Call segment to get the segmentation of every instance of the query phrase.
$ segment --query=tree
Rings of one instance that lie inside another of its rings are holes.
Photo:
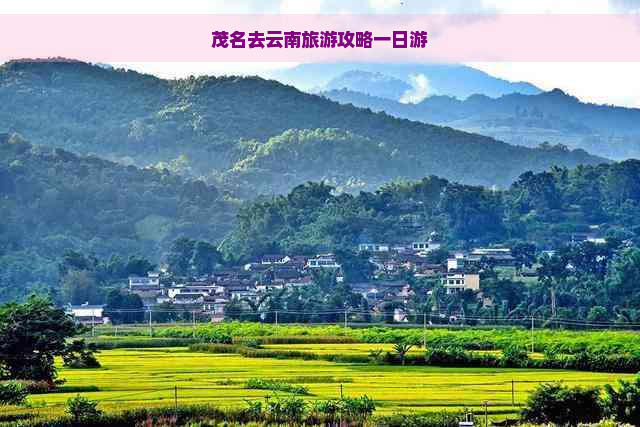
[[[407,342],[403,341],[401,342],[395,343],[393,347],[395,353],[400,357],[401,363],[404,367],[405,363],[406,354],[410,351],[413,346],[414,345]]]
[[[69,398],[66,403],[66,411],[76,424],[93,420],[101,416],[103,412],[97,408],[98,402],[90,400],[77,394],[77,397]]]
[[[14,381],[10,381],[8,382],[0,383],[0,405],[12,405],[16,406],[21,405],[25,403],[28,396],[28,390],[22,383]]]
[[[518,242],[511,246],[511,252],[516,261],[516,267],[519,271],[523,266],[525,266],[530,268],[536,260],[536,248],[535,244],[527,242]]]
[[[111,319],[115,323],[136,323],[144,320],[144,305],[139,295],[128,292],[124,292],[119,289],[113,289],[108,294],[106,300],[105,312]]]
[[[590,309],[587,315],[587,320],[591,322],[606,322],[608,319],[608,313],[605,307],[599,306],[594,306],[590,308]]]
[[[74,323],[73,319],[62,310],[54,307],[51,301],[46,298],[32,296],[23,304],[10,303],[0,308],[0,362],[10,378],[19,379],[42,380],[52,383],[56,376],[56,369],[54,365],[54,357],[63,355],[67,349],[66,340],[79,332],[78,326]]]
[[[198,241],[195,245],[193,252],[193,256],[192,260],[195,271],[198,275],[206,275],[212,273],[216,264],[220,263],[222,258],[220,253],[215,246],[210,243],[203,241]]]
[[[62,356],[65,367],[76,368],[97,368],[101,366],[95,355],[97,351],[96,345],[92,343],[87,345],[84,340],[75,340],[68,344],[65,352]]]
[[[612,303],[627,307],[635,307],[640,300],[640,291],[637,286],[640,281],[640,249],[636,248],[630,248],[625,250],[617,256],[610,268],[609,276],[607,282],[608,293]]]
[[[336,260],[341,266],[346,282],[350,283],[365,282],[371,280],[375,267],[369,260],[371,254],[364,252],[357,254],[351,251],[343,250],[339,250],[335,252]]]
[[[632,425],[640,425],[640,376],[636,376],[634,380],[630,381],[624,380],[619,380],[617,388],[609,384],[605,385],[605,390],[604,403],[607,415],[612,416],[617,422],[624,423],[628,423]]]
[[[167,258],[169,269],[174,275],[185,276],[189,273],[195,245],[195,241],[189,238],[182,237],[174,241]]]
[[[86,270],[70,270],[63,277],[60,291],[62,302],[77,305],[85,303],[96,304],[102,302],[103,297],[102,292],[91,273]]]
[[[580,423],[593,423],[599,421],[603,416],[602,402],[600,398],[600,391],[597,387],[589,388],[575,387],[571,388],[558,383],[545,383],[538,386],[528,397],[526,407],[523,411],[523,418],[528,422],[559,425],[576,425]]]

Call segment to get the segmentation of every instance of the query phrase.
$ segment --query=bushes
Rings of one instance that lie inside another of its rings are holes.
[[[119,338],[115,339],[111,338],[102,338],[87,340],[88,343],[95,345],[96,350],[97,349],[105,350],[123,348],[153,348],[176,347],[186,347],[192,344],[201,342],[201,340],[190,338],[142,338],[128,337],[126,338]]]
[[[460,420],[460,415],[453,413],[443,412],[441,413],[423,414],[419,415],[415,414],[400,414],[380,417],[376,417],[375,424],[378,427],[457,427]]]
[[[21,405],[25,403],[28,395],[28,391],[26,387],[19,382],[14,381],[11,381],[0,384],[0,405]]]
[[[66,412],[72,419],[75,423],[92,421],[98,418],[102,415],[102,411],[97,408],[98,402],[90,400],[79,395],[73,398],[69,398],[66,403]]]
[[[605,391],[604,404],[607,414],[619,422],[623,422],[635,425],[640,425],[640,376],[637,376],[633,381],[619,380],[617,389],[610,385],[605,385]]]
[[[363,342],[355,337],[343,336],[329,336],[307,335],[300,335],[298,336],[270,336],[248,337],[234,337],[232,341],[235,344],[239,344],[247,346],[247,342],[256,341],[259,345],[282,344],[341,344],[356,343]]]
[[[523,418],[527,421],[537,423],[551,423],[559,425],[576,425],[580,423],[588,423],[597,422],[602,419],[604,413],[599,388],[568,387],[558,383],[540,384],[530,395],[527,401],[527,406],[523,411]]]
[[[86,344],[84,340],[75,340],[68,344],[64,354],[62,356],[63,362],[66,367],[79,369],[84,368],[100,368],[100,364],[95,356],[96,348],[95,344]]]
[[[505,367],[520,367],[524,368],[529,366],[529,359],[526,350],[519,346],[515,345],[508,345],[502,352],[500,359],[500,366]]]
[[[228,344],[219,344],[201,343],[196,344],[192,344],[189,346],[189,350],[195,352],[201,352],[219,354],[236,354],[240,352],[240,346]]]
[[[279,391],[291,393],[301,395],[311,395],[307,387],[300,385],[296,385],[281,381],[269,379],[251,378],[246,382],[245,389],[257,389],[264,390]]]
[[[632,425],[640,425],[640,374],[633,381],[619,380],[617,387],[605,384],[604,397],[600,396],[600,388],[582,388],[578,387],[570,388],[557,383],[545,384],[540,385],[529,397],[527,401],[527,407],[523,412],[523,419],[532,422],[576,425],[580,423],[595,423],[607,416],[617,423],[626,423]],[[602,422],[598,425],[621,425],[612,423]]]
[[[463,348],[455,346],[447,346],[445,347],[436,347],[428,348],[425,353],[425,364],[439,366],[462,367],[497,367],[503,364],[502,359],[490,354],[476,354],[464,350]]]

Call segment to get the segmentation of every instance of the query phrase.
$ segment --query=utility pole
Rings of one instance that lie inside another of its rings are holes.
[[[426,351],[426,325],[427,321],[426,320],[427,317],[426,310],[423,314],[423,347]]]
[[[276,331],[277,333],[278,321],[278,312],[276,309],[275,314],[275,321]]]
[[[149,309],[149,336],[151,337],[153,336],[152,323],[152,311],[153,310]]]
[[[195,310],[193,310],[192,313],[192,324],[193,334],[193,338],[195,338],[196,334],[196,327],[195,314]]]
[[[487,401],[484,402],[485,416],[485,427],[488,427],[488,406],[489,402]]]
[[[174,387],[174,402],[176,415],[177,415],[178,407],[178,397],[177,392],[178,394],[178,388],[176,384]]]
[[[534,351],[534,317],[532,313],[531,318],[531,353],[535,352]]]
[[[340,399],[343,399],[343,385],[341,382],[340,387]]]
[[[347,313],[347,310],[345,310],[344,313],[344,324],[345,330],[348,326]]]
[[[514,386],[514,382],[513,378],[511,382],[512,388],[511,387],[512,401],[512,406],[515,406],[515,393]]]
[[[92,311],[92,337],[95,336],[95,312],[93,308]]]

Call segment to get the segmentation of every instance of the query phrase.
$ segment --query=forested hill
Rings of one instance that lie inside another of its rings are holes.
[[[51,285],[57,282],[57,264],[65,250],[72,249],[106,259],[113,255],[124,257],[138,253],[156,262],[164,251],[176,237],[185,235],[215,241],[227,234],[235,222],[236,207],[215,188],[200,181],[189,181],[169,173],[121,165],[93,157],[82,157],[63,150],[32,145],[15,137],[0,134],[0,247],[0,300],[23,295],[30,288],[43,284]]]
[[[588,235],[640,242],[640,161],[629,160],[625,162],[595,166],[581,166],[575,169],[553,168],[549,171],[535,174],[530,172],[522,174],[511,187],[503,191],[493,191],[482,187],[463,185],[432,176],[418,181],[390,183],[374,192],[362,192],[357,195],[335,194],[332,188],[320,183],[310,183],[297,187],[286,196],[279,196],[247,205],[240,210],[238,227],[226,242],[225,250],[229,255],[249,257],[266,253],[312,253],[319,251],[353,249],[359,242],[410,242],[427,238],[434,232],[451,248],[506,242],[512,239],[534,242],[539,249],[554,249],[571,242],[575,235]]]
[[[485,137],[448,128],[400,119],[347,105],[342,105],[319,96],[307,94],[277,82],[254,77],[203,77],[169,81],[128,71],[106,69],[80,62],[10,62],[0,67],[0,132],[17,132],[32,142],[141,166],[158,163],[173,171],[223,181],[250,198],[258,192],[284,192],[305,181],[325,179],[345,188],[374,189],[381,182],[400,177],[414,179],[433,174],[462,183],[507,186],[525,170],[541,171],[555,165],[572,167],[581,164],[595,164],[604,160],[581,151],[516,147]],[[322,168],[308,169],[300,165],[323,161]],[[319,151],[324,153],[320,161],[312,156]],[[362,152],[371,148],[371,154]]]
[[[396,117],[448,126],[497,138],[516,145],[536,146],[544,142],[561,143],[572,148],[581,148],[594,154],[618,160],[640,157],[640,109],[586,103],[558,89],[533,95],[514,93],[494,98],[477,94],[461,100],[448,96],[431,96],[416,104],[408,104],[351,90],[343,89],[327,91],[323,95],[335,101],[377,111],[383,111]]]

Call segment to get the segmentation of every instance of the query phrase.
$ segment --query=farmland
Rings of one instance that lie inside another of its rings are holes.
[[[97,402],[107,414],[137,408],[171,407],[175,405],[210,404],[223,409],[246,408],[249,401],[264,402],[269,398],[299,395],[308,401],[365,396],[375,400],[377,417],[399,413],[458,413],[467,409],[483,414],[486,403],[493,419],[515,418],[532,390],[539,384],[559,381],[571,386],[601,386],[634,377],[636,370],[620,370],[616,373],[607,372],[616,357],[624,355],[634,361],[640,353],[640,334],[627,331],[574,331],[541,329],[533,331],[515,328],[473,329],[414,328],[283,325],[231,322],[223,324],[121,327],[116,337],[113,329],[102,327],[85,338],[99,346],[100,368],[69,369],[57,361],[58,373],[64,384],[53,392],[31,395],[29,408],[5,408],[5,415],[35,413],[46,418],[62,415],[66,400],[79,394]],[[550,369],[542,362],[587,355],[591,357],[599,354],[614,357],[602,359],[589,370],[589,365],[572,369]],[[520,366],[501,363],[514,345],[530,351],[533,342],[534,351],[524,355],[529,360]],[[405,365],[398,360],[395,345],[399,342],[411,342]],[[441,357],[459,356],[454,347],[462,349],[467,355],[458,366]],[[440,361],[427,362],[426,353],[441,348]],[[493,364],[472,365],[489,361]]]
[[[97,387],[98,391],[82,392],[84,396],[100,401],[100,407],[108,411],[144,406],[171,406],[177,389],[178,404],[209,403],[224,407],[236,407],[245,405],[245,399],[261,399],[275,393],[263,390],[249,390],[244,388],[246,381],[252,378],[274,379],[306,386],[310,392],[309,400],[339,398],[341,385],[344,394],[351,396],[367,395],[376,401],[378,415],[396,412],[425,412],[445,409],[453,411],[471,408],[479,411],[485,401],[490,402],[490,412],[499,418],[518,411],[518,404],[524,402],[528,393],[540,382],[561,381],[571,385],[602,385],[633,375],[554,370],[500,369],[478,368],[454,368],[350,364],[313,361],[244,358],[233,354],[210,354],[189,352],[186,348],[107,349],[98,354],[102,368],[77,370],[60,367],[59,374],[67,382],[60,392],[31,396],[31,402],[37,411],[50,415],[63,412],[62,405],[68,398],[76,395],[75,391],[64,393],[65,388]],[[369,344],[335,344],[330,346],[332,352],[362,352],[381,346]],[[314,350],[314,346],[304,345],[286,345],[288,349]],[[512,405],[511,380],[514,381],[514,397],[516,406]]]

